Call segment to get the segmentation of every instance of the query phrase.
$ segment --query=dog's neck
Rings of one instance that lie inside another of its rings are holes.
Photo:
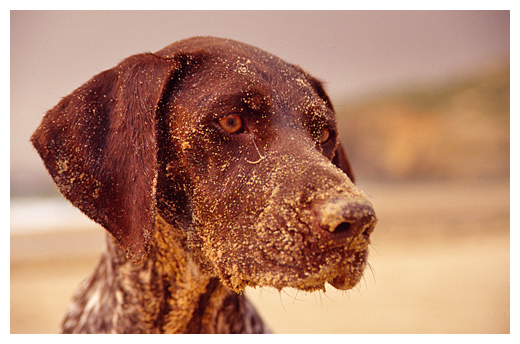
[[[70,305],[62,325],[62,333],[109,333],[113,332],[126,333],[258,333],[269,332],[256,312],[243,295],[237,294],[221,284],[219,280],[202,272],[198,265],[186,252],[182,246],[185,236],[184,232],[169,225],[158,215],[154,239],[148,257],[137,265],[127,260],[123,251],[111,236],[107,236],[107,247],[93,275],[83,284]]]

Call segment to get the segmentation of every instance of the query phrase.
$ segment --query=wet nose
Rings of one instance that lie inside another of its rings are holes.
[[[367,238],[372,232],[377,221],[375,213],[372,204],[366,199],[351,199],[347,197],[338,197],[329,199],[315,207],[317,224],[323,229],[331,233],[338,238],[350,238],[355,237],[361,234]]]

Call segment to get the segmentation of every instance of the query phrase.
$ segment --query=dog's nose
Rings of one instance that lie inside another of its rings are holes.
[[[375,213],[371,203],[366,199],[351,199],[347,197],[338,197],[329,199],[315,207],[317,217],[316,219],[318,224],[321,228],[330,232],[339,238],[350,238],[355,237],[361,234],[367,238],[373,230],[377,221]]]

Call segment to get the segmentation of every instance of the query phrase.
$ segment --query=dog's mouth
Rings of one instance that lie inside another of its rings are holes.
[[[258,227],[250,231],[255,234],[247,239],[243,236],[229,241],[236,243],[240,241],[245,244],[235,246],[231,251],[218,257],[216,266],[222,281],[229,287],[238,292],[243,291],[246,286],[256,287],[263,286],[273,287],[280,290],[288,287],[310,292],[319,290],[324,291],[326,282],[338,290],[349,290],[356,286],[361,279],[366,265],[370,241],[369,237],[374,225],[369,223],[365,229],[351,237],[352,226],[348,224],[341,224],[334,234],[324,229],[318,231],[305,223],[300,221],[299,226],[286,226],[278,227],[274,226]]]
[[[366,265],[366,258],[368,253],[368,249],[365,249],[364,251],[354,254],[352,263],[348,267],[331,279],[327,281],[330,285],[339,290],[347,290],[351,289],[356,286],[361,279]]]
[[[238,292],[243,291],[246,286],[255,287],[272,287],[280,290],[287,287],[309,292],[320,290],[325,291],[326,282],[338,290],[349,290],[356,286],[362,277],[367,260],[369,240],[367,235],[360,233],[357,237],[352,238],[341,246],[337,245],[317,247],[316,241],[307,241],[298,235],[293,241],[285,242],[285,249],[280,246],[263,247],[261,243],[248,247],[247,252],[240,252],[241,258],[237,259],[236,251],[229,254],[231,259],[224,258],[221,264],[217,264],[221,280],[230,288]],[[287,228],[283,235],[287,235]],[[232,261],[232,266],[228,265]]]
[[[338,262],[320,266],[320,271],[306,274],[303,278],[297,278],[290,282],[288,286],[306,291],[325,290],[325,282],[339,290],[348,290],[354,288],[361,279],[366,265],[368,253],[368,249],[365,245],[364,249],[359,247],[357,251],[353,251],[349,250],[342,254],[339,259],[337,257]]]

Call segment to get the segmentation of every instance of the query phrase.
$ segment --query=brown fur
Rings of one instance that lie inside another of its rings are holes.
[[[76,294],[63,323],[62,332],[179,333],[260,333],[269,331],[241,293],[246,286],[292,287],[307,291],[323,290],[326,281],[338,289],[348,290],[357,284],[365,266],[369,236],[377,222],[372,206],[363,193],[355,187],[348,159],[337,138],[336,121],[332,105],[320,83],[301,69],[261,50],[235,41],[206,37],[198,37],[175,43],[158,52],[131,56],[114,68],[99,74],[73,92],[46,114],[31,140],[61,192],[84,213],[108,230],[107,248],[96,270]],[[234,119],[229,122],[233,132],[221,123],[232,114]]]

